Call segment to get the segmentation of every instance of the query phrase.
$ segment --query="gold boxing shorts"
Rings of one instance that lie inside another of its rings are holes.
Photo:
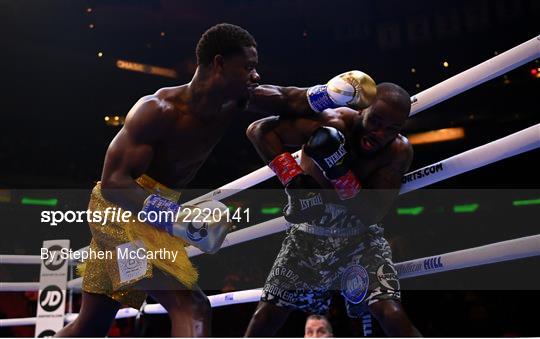
[[[138,221],[120,222],[114,220],[102,225],[102,223],[89,223],[92,236],[90,251],[112,253],[112,258],[99,259],[90,257],[85,263],[78,268],[83,278],[82,290],[86,292],[106,295],[122,304],[139,309],[146,298],[146,293],[133,285],[145,278],[153,278],[153,266],[177,279],[180,283],[188,288],[193,288],[198,279],[198,272],[190,261],[184,247],[188,245],[180,239],[150,225]],[[163,248],[177,253],[176,260],[149,257],[144,260],[129,260],[117,258],[117,249],[142,247],[149,251],[157,251]],[[180,193],[172,190],[160,184],[148,176],[143,175],[135,181],[149,193],[155,193],[174,201],[178,201]],[[92,191],[88,209],[92,211],[104,211],[108,208],[118,210],[120,207],[108,201],[102,196],[100,182],[98,182]]]

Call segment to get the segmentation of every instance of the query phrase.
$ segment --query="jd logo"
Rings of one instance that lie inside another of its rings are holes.
[[[47,338],[52,337],[54,336],[56,332],[52,330],[48,329],[49,330],[45,330],[38,334],[37,337],[42,338]]]
[[[63,299],[63,293],[58,286],[54,285],[49,285],[41,292],[39,301],[41,306],[45,311],[50,312],[54,311],[59,308],[62,303]]]
[[[44,260],[44,264],[47,269],[53,271],[57,270],[63,266],[65,261],[60,254],[62,247],[57,245],[55,245],[48,248],[48,253],[50,254],[48,258]]]

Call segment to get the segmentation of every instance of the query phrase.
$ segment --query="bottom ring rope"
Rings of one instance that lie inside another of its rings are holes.
[[[208,296],[212,308],[217,307],[258,301],[262,293],[262,289],[254,289],[248,290],[225,293],[209,296]],[[3,319],[0,320],[0,327],[26,326],[31,325],[35,325],[36,321],[36,317],[29,317],[27,318]],[[120,319],[136,317],[141,311],[134,308],[123,308],[118,311],[115,319]],[[167,312],[161,304],[149,304],[144,307],[142,313],[145,314],[166,314]],[[72,313],[70,314],[66,314],[64,320],[67,323],[74,321],[78,315],[77,313]]]
[[[401,279],[409,278],[466,268],[536,256],[540,256],[540,234],[490,244],[482,246],[447,253],[439,255],[420,258],[396,264],[396,268]],[[263,289],[253,289],[208,296],[212,307],[217,307],[258,301]],[[0,327],[34,325],[37,320],[35,318],[0,319]],[[166,310],[158,303],[144,306],[142,312],[146,314],[165,314]],[[131,308],[125,308],[118,311],[116,319],[134,317],[141,311]],[[65,319],[66,322],[74,321],[78,314],[68,314]],[[73,284],[81,278],[69,282]],[[435,266],[429,263],[438,262]]]
[[[6,292],[4,291],[14,292],[35,291],[39,291],[39,282],[0,282],[0,292]],[[81,292],[82,284],[82,277],[71,280],[67,282],[67,289],[76,292]]]
[[[401,279],[470,267],[512,260],[540,255],[540,234],[499,242],[477,247],[426,257],[415,259],[400,263],[396,263],[396,268]],[[0,283],[0,292],[29,291],[38,291],[39,282],[27,282],[5,283]],[[82,278],[78,278],[68,282],[68,289],[81,290]],[[436,260],[441,262],[441,267],[433,269],[424,264],[424,261]],[[281,217],[265,222],[277,225]],[[251,228],[261,227],[269,231],[268,225],[260,224]],[[250,234],[243,234],[238,240],[242,240],[242,238],[249,238]]]

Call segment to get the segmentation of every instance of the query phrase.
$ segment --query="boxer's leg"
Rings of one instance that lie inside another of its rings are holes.
[[[54,335],[57,337],[102,337],[106,336],[115,317],[117,312],[120,307],[120,303],[105,295],[83,292],[81,308],[78,316],[75,321],[72,322]]]
[[[374,303],[369,306],[370,312],[377,320],[387,336],[394,337],[419,337],[422,336],[412,323],[405,312],[401,304],[398,300],[390,299],[386,299]]]
[[[287,236],[284,240],[280,251],[268,276],[262,292],[261,301],[252,317],[245,335],[249,337],[272,336],[280,329],[293,309],[319,314],[325,314],[328,310],[331,294],[328,290],[327,284],[323,283],[324,276],[321,272],[322,265],[318,265],[321,255],[326,254],[327,245],[325,239],[300,231],[293,225],[287,232]]]
[[[171,276],[155,268],[153,279],[146,279],[138,284],[138,288],[141,288],[165,308],[167,311],[171,321],[171,337],[209,337],[211,329],[211,306],[208,298],[197,286],[192,289],[188,289]]]
[[[378,321],[386,335],[394,337],[417,336],[422,336],[410,321],[401,304],[400,300],[401,294],[398,274],[393,262],[391,249],[387,241],[384,237],[384,229],[379,225],[371,225],[369,228],[364,241],[365,248],[358,258],[358,263],[365,268],[369,276],[369,286],[367,295],[364,301],[368,306],[370,311],[374,318]],[[359,317],[361,309],[358,306],[347,302],[348,312],[350,316]]]
[[[292,310],[288,308],[278,306],[272,303],[264,301],[260,301],[251,319],[245,334],[245,337],[267,337],[274,336],[281,327],[282,327]]]

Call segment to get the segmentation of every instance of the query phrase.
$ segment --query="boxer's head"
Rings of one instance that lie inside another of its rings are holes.
[[[401,87],[392,83],[382,83],[377,86],[377,97],[371,106],[362,111],[360,117],[355,125],[354,132],[357,143],[357,149],[362,153],[368,154],[376,152],[395,139],[405,123],[409,115],[411,106],[409,94]]]
[[[257,45],[256,42],[250,33],[238,26],[230,24],[222,23],[209,28],[202,36],[199,41],[196,48],[197,62],[199,68],[209,76],[213,85],[218,87],[227,98],[232,99],[247,98],[249,94],[258,84],[260,78],[255,68],[258,63]]]

